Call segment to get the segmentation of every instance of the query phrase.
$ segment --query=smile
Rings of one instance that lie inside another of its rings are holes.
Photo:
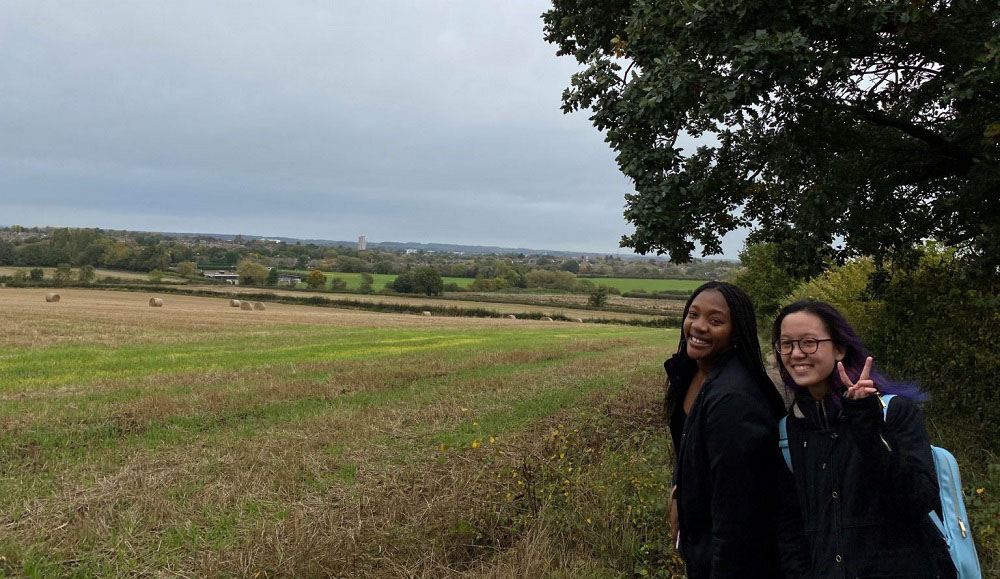
[[[696,345],[703,346],[711,344],[709,341],[692,335],[688,337],[688,341]]]

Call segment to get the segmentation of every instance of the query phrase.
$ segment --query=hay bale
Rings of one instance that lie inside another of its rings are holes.
[[[504,316],[508,319],[517,319],[515,315],[511,314]]]
[[[59,294],[53,293],[48,293],[45,298],[47,303],[48,302],[50,303],[55,302],[59,302],[60,298]]]
[[[429,311],[425,311],[427,310],[423,311],[422,310],[422,315],[425,316],[430,316],[433,314]]]
[[[242,301],[239,306],[241,310],[253,311],[253,306],[250,302],[244,301]]]
[[[548,321],[550,322],[554,320],[550,317],[543,317],[542,316],[541,321]]]
[[[579,318],[573,318],[572,321],[575,322],[579,323],[583,323],[583,320]]]
[[[237,307],[237,308],[241,306],[241,300],[235,299],[230,299],[229,303],[231,307]]]
[[[162,307],[163,305],[163,300],[160,298],[156,298],[154,297],[149,299],[149,306],[152,307]]]
[[[266,309],[265,304],[261,302],[255,302],[254,304],[253,302],[253,307],[255,310],[262,311]]]

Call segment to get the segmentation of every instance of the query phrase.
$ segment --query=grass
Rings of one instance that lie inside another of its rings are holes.
[[[581,278],[587,279],[597,285],[603,285],[616,288],[623,292],[641,289],[651,293],[669,291],[691,292],[705,282],[705,280],[667,279],[612,278]]]
[[[624,278],[590,278],[582,277],[579,279],[587,279],[597,285],[604,285],[616,288],[623,292],[639,289],[643,289],[650,293],[664,291],[679,291],[690,292],[702,284],[704,280],[650,279]],[[336,277],[344,280],[349,290],[356,290],[360,287],[361,279],[361,273],[324,272],[328,282],[331,278]],[[396,274],[373,274],[373,291],[379,291],[396,278]],[[443,284],[455,283],[462,288],[466,288],[475,280],[471,278],[455,277],[442,277]],[[309,272],[301,270],[294,273],[304,276]],[[300,283],[298,288],[307,288],[306,284]]]
[[[149,277],[148,273],[144,273],[132,271],[107,269],[103,268],[95,268],[94,272],[96,280],[111,277],[131,281],[148,281]],[[9,276],[13,275],[15,271],[20,270],[27,272],[35,268],[42,269],[46,280],[52,280],[56,271],[55,267],[23,266],[0,266],[0,276]],[[183,283],[188,280],[172,276],[167,273],[163,276],[162,281],[166,283]],[[74,267],[72,270],[74,281],[78,278],[79,268]]]
[[[8,321],[0,359],[0,499],[4,529],[0,536],[0,576],[208,576],[513,577],[568,574],[599,576],[631,575],[637,568],[676,569],[676,563],[642,549],[662,535],[663,489],[650,487],[646,504],[633,494],[632,477],[661,481],[667,475],[663,429],[654,411],[661,386],[659,361],[677,331],[528,321],[443,319],[280,305],[246,316],[215,299],[171,295],[164,308],[149,309],[130,293],[73,290],[59,305],[38,300],[43,290],[6,290],[0,303],[0,314]],[[622,516],[633,504],[643,516]]]
[[[248,576],[267,577],[681,577],[683,566],[669,547],[665,517],[671,455],[661,415],[662,360],[677,342],[677,330],[518,320],[422,317],[270,303],[265,312],[241,312],[220,298],[168,295],[163,308],[148,308],[144,294],[71,289],[57,305],[44,303],[44,289],[0,289],[0,454],[0,577]],[[996,532],[1000,479],[995,457],[976,455],[976,441],[961,439],[963,429],[929,420],[932,438],[958,454],[986,577],[997,576],[999,561]]]

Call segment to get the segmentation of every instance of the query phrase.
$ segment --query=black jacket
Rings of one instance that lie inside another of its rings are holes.
[[[729,356],[719,361],[707,377],[686,419],[682,407],[695,367],[687,357],[675,356],[665,363],[669,381],[667,409],[676,456],[674,481],[677,486],[681,553],[686,563],[689,579],[712,578],[774,579],[780,576],[776,538],[776,511],[780,507],[777,478],[787,477],[790,486],[791,478],[777,448],[777,420],[761,389],[737,357]],[[794,501],[785,501],[794,511]]]
[[[857,401],[842,399],[836,405],[831,395],[819,402],[804,389],[796,393],[796,400],[786,422],[795,483],[809,551],[808,576],[818,578],[954,578],[956,573],[943,539],[927,517],[932,508],[940,513],[940,502],[928,436],[918,406],[902,397],[894,398],[884,421],[879,399],[873,396]]]

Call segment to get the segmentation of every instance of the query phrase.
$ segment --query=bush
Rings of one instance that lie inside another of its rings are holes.
[[[591,291],[588,300],[588,305],[595,307],[602,307],[607,304],[609,294],[607,286],[598,286]]]
[[[930,417],[960,422],[972,433],[982,448],[994,453],[1000,452],[1000,432],[994,426],[1000,423],[1000,397],[997,382],[1000,375],[1000,280],[970,275],[954,252],[929,245],[922,249],[922,257],[912,270],[895,272],[872,300],[871,280],[878,279],[872,260],[860,259],[830,270],[798,288],[784,303],[810,296],[836,305],[860,334],[875,360],[891,377],[918,381],[931,397],[927,410]]]

